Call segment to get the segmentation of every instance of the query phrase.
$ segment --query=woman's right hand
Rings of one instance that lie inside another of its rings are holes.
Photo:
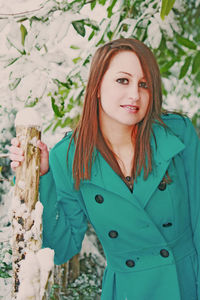
[[[16,171],[16,169],[20,164],[20,163],[24,161],[24,155],[23,151],[20,147],[20,144],[18,139],[17,138],[13,138],[11,141],[10,154],[11,164],[10,164],[13,171]],[[40,174],[41,176],[47,173],[49,169],[49,154],[48,150],[47,145],[39,140],[37,143],[37,145],[41,151],[40,154],[40,160],[41,158],[40,165]]]

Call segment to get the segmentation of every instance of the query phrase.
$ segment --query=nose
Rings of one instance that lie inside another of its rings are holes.
[[[139,99],[139,91],[138,82],[134,81],[129,87],[128,96],[128,98],[133,100],[136,101]]]

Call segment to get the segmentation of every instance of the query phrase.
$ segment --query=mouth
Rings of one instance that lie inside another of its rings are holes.
[[[130,112],[135,112],[139,111],[139,106],[131,105],[121,105],[119,106]]]

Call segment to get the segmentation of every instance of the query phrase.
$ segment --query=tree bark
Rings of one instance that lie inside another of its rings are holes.
[[[31,127],[17,126],[16,130],[17,136],[20,142],[20,145],[24,152],[24,162],[17,168],[16,175],[16,180],[13,203],[13,220],[12,224],[13,230],[13,241],[12,245],[13,259],[13,297],[16,299],[20,284],[18,275],[20,268],[21,261],[25,259],[27,251],[31,250],[35,252],[41,248],[42,238],[41,240],[42,227],[40,223],[39,226],[34,218],[35,205],[38,199],[38,190],[40,171],[40,151],[36,144],[37,140],[40,139],[41,132],[35,127]]]

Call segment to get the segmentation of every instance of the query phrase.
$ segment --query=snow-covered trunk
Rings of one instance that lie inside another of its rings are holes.
[[[40,131],[36,128],[20,126],[16,126],[16,131],[17,137],[24,152],[25,161],[17,169],[16,174],[15,199],[16,205],[18,201],[17,209],[13,208],[13,244],[12,248],[13,254],[13,291],[15,296],[18,292],[20,283],[18,274],[19,274],[21,263],[25,258],[27,250],[38,251],[41,247],[41,224],[36,224],[33,214],[38,197],[38,190],[40,166],[40,156],[38,147],[36,147],[36,142],[40,137]],[[35,228],[35,232],[32,230],[39,225],[39,228]]]
[[[17,168],[15,189],[12,209],[13,217],[12,221],[13,233],[12,249],[13,255],[13,281],[12,298],[19,300],[26,300],[30,299],[35,300],[39,300],[44,299],[45,288],[49,287],[47,283],[53,266],[53,250],[49,249],[41,249],[42,243],[42,218],[43,206],[38,200],[38,191],[40,171],[40,151],[37,146],[37,142],[40,138],[41,132],[41,128],[38,115],[33,109],[26,109],[23,111],[18,113],[15,123],[16,127],[16,135],[24,152],[24,162]]]

